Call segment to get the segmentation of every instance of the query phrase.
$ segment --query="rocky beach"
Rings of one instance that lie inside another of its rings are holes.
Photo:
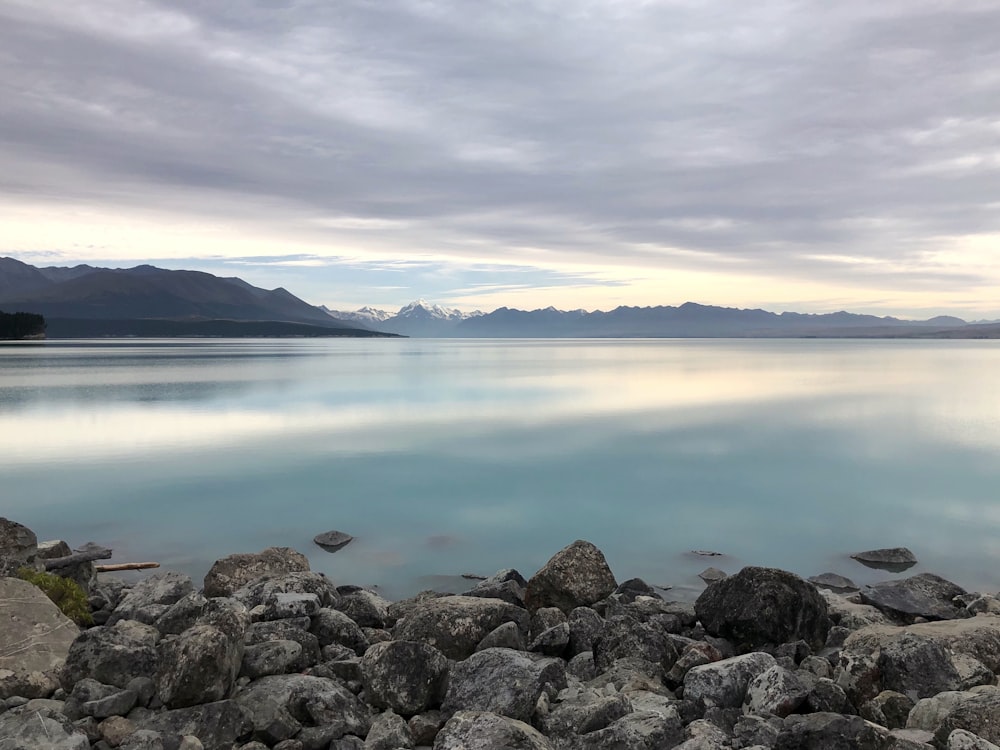
[[[158,572],[135,582],[96,572],[91,560],[59,565],[74,553],[65,542],[38,542],[33,530],[0,518],[0,750],[393,750],[397,748],[559,750],[753,749],[987,750],[1000,747],[1000,600],[930,574],[896,575],[858,590],[844,577],[828,573],[810,580],[774,568],[748,567],[728,575],[715,569],[695,603],[675,602],[640,579],[617,581],[600,550],[586,541],[574,541],[528,577],[510,568],[455,592],[427,591],[400,602],[312,571],[304,555],[286,547],[220,558],[199,583],[179,572]],[[85,611],[68,618],[24,573],[49,569],[78,586]],[[909,550],[878,550],[891,566]]]

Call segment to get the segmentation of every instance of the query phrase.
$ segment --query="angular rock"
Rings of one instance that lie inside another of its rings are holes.
[[[792,573],[772,568],[746,567],[737,573],[707,587],[694,603],[699,619],[709,634],[731,640],[742,653],[767,644],[775,645],[801,639],[817,650],[823,646],[831,625],[826,602],[814,587]]]
[[[452,668],[442,708],[445,713],[460,711],[488,711],[523,721],[529,721],[543,692],[552,697],[566,685],[565,663],[559,660],[506,649],[488,649],[472,655]]]
[[[41,672],[57,670],[63,666],[72,644],[81,631],[38,587],[17,578],[0,578],[0,668],[17,672]]]
[[[236,591],[231,597],[241,602],[249,611],[259,606],[266,606],[280,594],[316,594],[320,608],[332,606],[339,598],[336,588],[330,580],[321,574],[307,571],[270,576],[252,581]]]
[[[806,715],[792,715],[785,718],[774,746],[774,750],[881,750],[883,741],[878,731],[870,724],[857,716],[848,716],[830,713],[815,713]]]
[[[299,642],[288,640],[273,640],[262,643],[245,647],[241,664],[239,674],[253,680],[264,676],[288,673],[298,671],[295,667],[302,661],[302,647]]]
[[[85,677],[91,677],[103,683],[124,689],[132,679],[157,673],[158,661],[156,646],[160,634],[153,627],[133,621],[123,620],[110,627],[92,628],[81,633],[71,645],[61,677],[64,689],[71,690],[76,683]]]
[[[474,653],[477,645],[487,634],[505,622],[515,622],[523,634],[528,633],[529,617],[526,611],[500,600],[455,596],[424,600],[414,606],[407,616],[396,624],[393,630],[393,638],[399,640],[419,640],[434,646],[448,657],[454,659],[464,659]]]
[[[589,607],[576,607],[569,613],[568,620],[570,631],[569,653],[574,656],[583,652],[592,651],[595,640],[603,633],[605,622],[599,614]]]
[[[287,661],[287,671],[299,672],[318,663],[321,657],[321,649],[317,636],[310,632],[311,620],[307,617],[252,623],[248,630],[245,641],[248,647],[262,646],[274,641],[293,641],[299,646],[297,658]],[[280,660],[279,651],[290,652],[287,644],[280,650],[257,649],[251,660],[262,658],[262,654],[268,653]]]
[[[684,697],[688,700],[703,701],[705,705],[723,708],[738,708],[743,705],[750,682],[755,678],[776,664],[774,657],[769,654],[760,652],[752,652],[720,661],[691,668],[684,677]]]
[[[935,740],[940,746],[944,746],[952,732],[957,729],[965,730],[995,744],[1000,744],[1000,690],[991,690],[976,695],[960,702],[949,711],[935,731]]]
[[[295,618],[310,617],[316,614],[321,608],[319,597],[314,593],[275,593],[255,609],[252,615],[256,614],[257,620],[271,621]]]
[[[514,580],[498,581],[487,580],[481,582],[462,595],[467,596],[486,598],[497,598],[519,607],[524,607],[525,587]]]
[[[496,628],[485,636],[476,647],[476,652],[491,648],[507,648],[522,651],[528,650],[523,634],[515,622],[506,622]]]
[[[124,689],[93,701],[86,702],[81,705],[82,712],[99,720],[115,716],[124,716],[128,714],[138,701],[138,695],[134,690]]]
[[[956,605],[954,601],[955,597],[967,594],[965,590],[953,583],[933,574],[925,573],[900,580],[887,581],[863,587],[859,593],[864,603],[874,606],[889,616],[908,623],[919,617],[929,620],[947,620],[965,617],[969,614],[962,605]]]
[[[859,712],[862,717],[872,722],[891,729],[898,729],[905,728],[909,714],[914,706],[914,701],[904,694],[890,690],[884,690],[871,700],[862,705]]]
[[[90,744],[86,734],[75,726],[59,712],[33,708],[26,705],[0,713],[0,748],[6,750],[89,750]]]
[[[856,603],[840,595],[828,590],[821,590],[821,594],[827,603],[831,621],[837,626],[853,631],[874,624],[891,624],[890,619],[878,609],[870,605]],[[830,638],[834,629],[832,628]]]
[[[836,593],[856,591],[860,588],[850,579],[836,573],[828,572],[806,579],[815,585],[819,588],[828,589]]]
[[[122,716],[113,716],[107,718],[99,724],[98,730],[105,742],[113,748],[122,745],[136,730],[135,725],[130,721]]]
[[[531,726],[523,722],[493,713],[478,711],[460,711],[447,721],[437,735],[433,746],[434,750],[498,750],[502,748],[512,750],[555,750],[548,739]]]
[[[158,694],[165,705],[171,708],[183,708],[199,704],[220,701],[228,695],[240,670],[244,647],[243,640],[235,641],[216,627],[208,625],[196,625],[176,637],[165,639],[158,646],[159,668],[157,675]]]
[[[904,632],[933,639],[951,652],[969,655],[983,664],[993,673],[1000,673],[1000,617],[993,615],[978,615],[973,618],[919,623],[903,627],[875,625],[858,630],[847,638],[843,647],[845,652],[873,653],[884,645]]]
[[[796,711],[805,701],[813,686],[794,672],[777,665],[769,668],[752,679],[748,686],[744,706],[744,713],[757,715],[772,714],[783,718]]]
[[[593,647],[594,660],[597,668],[602,671],[606,669],[618,659],[628,657],[640,658],[660,666],[665,670],[669,670],[677,660],[678,654],[676,648],[661,629],[649,623],[639,622],[627,616],[614,616],[607,619],[601,635],[595,640]]]
[[[757,745],[761,745],[769,748],[773,746],[782,727],[782,721],[776,717],[764,717],[749,715],[739,718],[734,726],[733,733],[733,747],[748,748]]]
[[[708,642],[696,641],[685,646],[683,651],[668,672],[666,676],[667,683],[671,685],[677,685],[683,682],[684,677],[691,668],[702,665],[720,661],[724,658],[722,653]]]
[[[570,638],[570,628],[567,622],[563,622],[540,633],[529,645],[527,650],[547,656],[560,657],[567,651]]]
[[[614,591],[617,584],[602,552],[591,543],[581,540],[577,540],[553,556],[528,582],[525,595],[525,606],[532,611],[541,607],[554,606],[566,613],[579,606],[588,606],[606,597]]]
[[[604,728],[580,736],[575,746],[581,750],[605,750],[609,748],[639,749],[671,748],[683,742],[684,736],[681,720],[675,716],[669,716],[653,711],[636,711],[621,718]]]
[[[390,603],[378,594],[369,590],[356,587],[352,587],[345,593],[345,587],[341,587],[337,589],[341,596],[335,608],[345,614],[362,628],[385,628],[388,623],[388,611]]]
[[[851,558],[869,567],[896,572],[900,572],[909,568],[917,563],[917,559],[911,550],[904,547],[896,547],[871,550],[852,554]]]
[[[851,703],[846,693],[839,685],[829,678],[819,678],[813,686],[806,700],[805,705],[807,712],[817,713],[821,712],[838,713],[845,713],[850,712]]]
[[[560,700],[547,712],[538,716],[538,726],[546,736],[554,739],[559,744],[571,744],[576,736],[603,729],[632,711],[632,706],[627,697],[621,694],[607,695],[600,691],[590,689],[582,690],[574,690],[570,688],[559,695]]]
[[[361,661],[361,675],[367,699],[370,704],[380,708],[387,708],[403,716],[408,717],[438,706],[443,698],[449,667],[448,659],[435,648],[423,642],[407,641],[390,641],[376,644],[368,649]]]
[[[251,725],[247,717],[236,702],[229,699],[210,703],[152,714],[142,722],[141,728],[160,733],[165,736],[181,736],[188,735],[198,738],[202,743],[204,750],[230,750],[237,741],[247,736]]]
[[[405,720],[391,710],[387,710],[376,717],[372,723],[371,728],[364,742],[364,750],[396,750],[400,748],[414,748],[414,742],[412,734]]]
[[[142,580],[135,584],[128,593],[113,610],[107,624],[111,625],[120,620],[134,620],[151,625],[174,604],[184,597],[194,593],[194,584],[189,576],[175,572],[170,571],[156,574]]]
[[[407,722],[415,745],[432,745],[438,733],[445,723],[446,719],[441,711],[434,710],[415,715]]]
[[[728,750],[732,747],[728,733],[708,720],[699,719],[690,723],[685,729],[685,741],[675,746],[677,750]]]
[[[311,620],[310,632],[316,636],[321,647],[333,644],[340,644],[352,650],[359,656],[363,655],[369,646],[368,641],[358,624],[351,619],[347,614],[330,608],[323,608]]]
[[[239,589],[251,582],[268,575],[279,575],[310,570],[307,558],[299,552],[287,547],[270,547],[258,553],[242,553],[230,555],[215,562],[204,578],[204,595],[208,597],[231,596]]]
[[[941,692],[957,690],[961,687],[961,679],[943,645],[929,637],[908,633],[904,633],[883,644],[877,662],[881,675],[883,689],[902,693],[914,701],[935,695]]]
[[[210,600],[199,593],[194,592],[181,598],[176,602],[168,607],[152,624],[164,635],[177,635],[195,624],[201,616]]]
[[[974,696],[975,693],[964,691],[947,691],[934,696],[917,701],[907,718],[906,728],[923,730],[932,732],[937,729],[950,711],[958,704]]]

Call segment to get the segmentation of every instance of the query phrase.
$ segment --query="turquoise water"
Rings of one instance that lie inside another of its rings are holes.
[[[392,598],[430,587],[462,590],[461,573],[487,574],[510,565],[529,575],[557,550],[579,537],[602,548],[619,580],[636,575],[688,597],[700,587],[696,574],[710,564],[731,572],[746,564],[775,565],[806,575],[835,570],[862,583],[891,576],[859,566],[847,554],[872,547],[908,545],[922,562],[904,576],[927,569],[979,590],[1000,590],[1000,342],[946,341],[694,340],[220,340],[77,342],[0,348],[0,514],[27,524],[42,538],[65,538],[75,546],[93,540],[115,548],[115,561],[154,560],[200,577],[220,555],[278,545],[296,546],[336,582],[378,586]],[[311,545],[314,534],[331,529],[345,530],[357,539],[335,555]],[[697,548],[726,553],[714,559],[692,555]]]

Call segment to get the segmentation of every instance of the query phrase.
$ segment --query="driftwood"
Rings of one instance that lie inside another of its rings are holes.
[[[112,555],[112,550],[95,546],[73,554],[66,556],[44,560],[43,562],[45,570],[49,571],[101,559],[109,559]]]
[[[157,568],[161,565],[157,562],[132,562],[130,563],[122,563],[98,565],[95,566],[95,571],[99,573],[104,572],[111,572]]]

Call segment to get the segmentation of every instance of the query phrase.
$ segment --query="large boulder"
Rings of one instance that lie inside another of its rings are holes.
[[[277,575],[310,570],[307,558],[296,550],[286,547],[270,547],[258,553],[241,553],[230,555],[215,562],[204,578],[204,593],[205,597],[230,596],[248,583],[268,575]]]
[[[708,586],[696,600],[695,607],[699,619],[709,634],[731,640],[742,653],[764,645],[777,645],[802,639],[817,650],[823,646],[831,626],[827,604],[816,588],[794,574],[773,568],[747,567],[735,574]]]
[[[798,674],[778,665],[774,665],[752,679],[748,685],[744,707],[744,713],[766,716],[775,715],[783,718],[796,711],[806,700],[814,686]]]
[[[367,701],[377,708],[388,708],[401,715],[408,717],[439,706],[443,697],[449,668],[449,661],[439,650],[426,643],[413,641],[388,641],[373,645],[365,653],[361,663],[362,680]]]
[[[904,579],[887,581],[863,587],[859,593],[863,602],[876,607],[891,617],[908,623],[919,617],[928,620],[946,620],[966,617],[970,616],[961,602],[956,602],[954,598],[967,594],[965,590],[950,581],[930,573],[924,573]]]
[[[433,750],[496,750],[500,748],[508,748],[512,750],[555,750],[548,739],[531,726],[523,722],[491,712],[473,711],[460,711],[451,718],[438,733],[433,746]]]
[[[844,653],[873,653],[904,633],[927,638],[939,643],[948,651],[973,657],[995,674],[1000,674],[1000,616],[981,614],[973,618],[919,623],[903,627],[887,625],[873,625],[857,630],[848,637],[843,646]]]
[[[6,669],[18,672],[42,672],[62,668],[72,644],[81,631],[38,587],[17,578],[0,578],[0,670]]]
[[[628,698],[622,694],[607,695],[602,691],[595,689],[575,690],[571,688],[559,694],[560,701],[552,706],[548,712],[540,712],[537,718],[538,727],[559,745],[571,745],[576,736],[589,733],[607,727],[615,721],[632,712],[633,707]]]
[[[92,628],[81,633],[70,647],[62,675],[63,687],[69,691],[81,678],[90,677],[108,685],[125,688],[131,680],[137,677],[147,677],[156,673],[158,666],[157,644],[160,633],[153,627],[134,621],[123,620],[110,627]]]
[[[941,692],[958,690],[961,686],[961,678],[944,646],[939,642],[929,637],[910,633],[903,633],[882,645],[878,658],[878,666],[881,673],[883,689],[899,692],[907,696],[913,701],[933,696]]]
[[[75,726],[62,714],[53,710],[36,708],[25,705],[0,713],[0,748],[6,750],[89,750],[90,743],[86,734]]]
[[[248,736],[250,729],[250,721],[241,708],[233,700],[224,700],[205,704],[150,714],[141,721],[141,729],[158,732],[165,736],[176,738],[186,736],[196,737],[201,743],[204,750],[232,750],[238,741]]]
[[[294,616],[305,613],[311,615],[316,613],[320,608],[332,605],[338,598],[336,588],[331,581],[322,574],[309,571],[302,571],[264,577],[252,581],[234,592],[231,596],[252,611],[256,607],[262,607],[271,613],[265,619]],[[286,595],[307,595],[300,598]],[[308,612],[303,612],[301,608],[306,608]]]
[[[528,581],[524,598],[526,607],[532,611],[542,607],[557,607],[567,614],[576,607],[589,606],[611,594],[618,585],[602,552],[590,542],[577,540],[557,553]]]
[[[619,615],[608,618],[600,635],[595,638],[592,647],[595,665],[601,671],[608,669],[617,659],[635,657],[660,665],[666,670],[671,669],[678,657],[677,649],[660,628],[648,622],[639,622],[629,616]]]
[[[705,706],[724,708],[737,708],[742,706],[746,698],[748,688],[752,680],[776,664],[774,657],[769,654],[761,652],[754,652],[690,668],[684,676],[684,699],[704,702]]]
[[[944,746],[952,732],[957,729],[962,729],[972,733],[983,739],[996,744],[1000,744],[1000,690],[990,689],[965,700],[961,701],[950,710],[935,731],[935,741],[940,746]]]
[[[194,585],[190,577],[182,573],[167,571],[149,577],[136,583],[115,608],[108,620],[109,625],[120,620],[135,620],[149,624],[153,624],[175,603],[194,592]]]
[[[157,675],[158,693],[164,704],[170,708],[180,708],[222,700],[228,695],[239,672],[243,656],[244,644],[242,640],[234,640],[216,627],[209,625],[195,625],[178,636],[165,639],[158,644],[159,670]]]
[[[19,568],[24,567],[33,567],[38,553],[37,537],[28,527],[0,516],[0,577],[16,575]]]
[[[565,665],[562,660],[501,648],[491,648],[477,653],[452,667],[442,709],[446,713],[466,710],[491,712],[528,722],[543,691],[553,697],[558,690],[567,687]]]
[[[498,599],[457,596],[447,596],[422,601],[414,606],[395,626],[392,632],[394,640],[413,640],[427,642],[452,659],[464,659],[474,653],[477,645],[486,635],[505,622],[515,622],[522,634],[527,635],[530,619],[527,611]]]

